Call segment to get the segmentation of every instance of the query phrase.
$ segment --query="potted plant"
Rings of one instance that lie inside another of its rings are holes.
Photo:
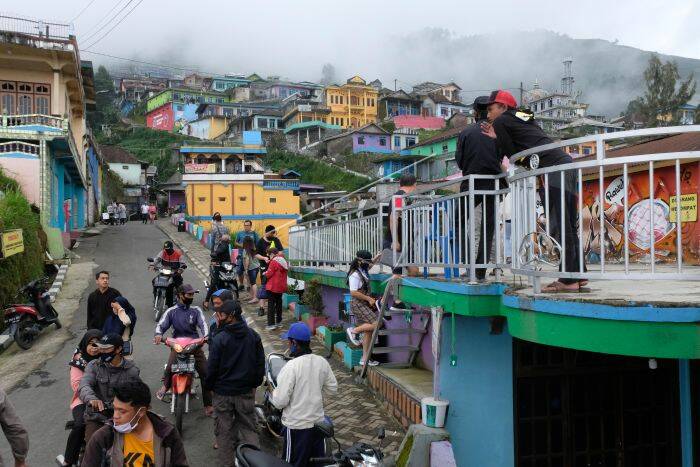
[[[339,342],[345,342],[346,333],[343,327],[339,325],[335,325],[331,326],[327,326],[324,336],[324,345],[328,350],[332,350],[335,345]]]
[[[308,316],[302,318],[310,328],[313,335],[317,327],[322,325],[326,325],[327,317],[322,313],[325,307],[321,293],[321,285],[319,281],[314,279],[310,281],[306,284],[302,301],[306,308],[308,308]]]
[[[283,308],[291,308],[290,304],[298,301],[299,297],[296,290],[297,286],[297,282],[295,280],[292,284],[288,284],[287,291],[282,296],[282,304]]]

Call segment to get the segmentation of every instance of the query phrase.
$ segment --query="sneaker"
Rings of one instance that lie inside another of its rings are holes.
[[[380,363],[378,361],[370,360],[367,363],[367,365],[371,367],[378,366]],[[362,366],[364,366],[365,362],[364,361],[360,361],[359,365]]]
[[[258,310],[258,316],[263,317],[261,316],[265,316],[266,312],[264,308],[263,307],[259,307]]]
[[[376,299],[375,302],[375,306],[378,314],[381,314],[382,310],[381,301],[381,299]]]
[[[277,328],[277,325],[268,325],[264,328],[269,331],[273,330]]]
[[[57,455],[55,459],[56,463],[60,466],[63,467],[67,464],[65,464],[65,459],[64,455]]]
[[[354,327],[350,327],[346,329],[346,331],[348,338],[352,344],[356,346],[360,346],[361,344],[360,340],[357,338],[357,334],[354,333]]]

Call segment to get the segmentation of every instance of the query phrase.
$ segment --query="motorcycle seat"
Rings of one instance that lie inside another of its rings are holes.
[[[289,467],[290,464],[268,453],[261,451],[257,448],[251,445],[242,444],[237,449],[237,459],[241,462],[242,466],[249,467]]]

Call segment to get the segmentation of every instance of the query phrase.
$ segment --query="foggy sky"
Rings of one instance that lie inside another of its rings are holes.
[[[642,49],[673,55],[700,58],[700,2],[674,0],[658,1],[544,1],[502,0],[498,1],[386,0],[365,1],[269,0],[265,2],[228,0],[168,1],[145,0],[118,26],[97,44],[87,47],[114,23],[91,37],[96,24],[118,2],[117,12],[128,0],[96,0],[74,23],[80,47],[124,57],[197,68],[205,72],[275,74],[295,80],[319,81],[323,64],[332,63],[336,68],[338,82],[358,73],[369,81],[378,77],[390,88],[398,78],[397,85],[406,89],[422,80],[455,80],[466,90],[512,85],[520,81],[531,82],[535,77],[545,83],[557,84],[561,74],[542,76],[534,63],[498,63],[497,57],[489,56],[488,76],[505,77],[503,83],[485,83],[462,65],[472,63],[479,50],[469,47],[471,57],[461,57],[459,48],[466,37],[485,33],[490,55],[502,48],[510,58],[515,47],[529,47],[507,31],[549,30],[575,38],[599,38]],[[7,2],[0,11],[48,20],[69,21],[88,4],[90,0],[27,0]],[[84,52],[82,57],[101,64],[105,59]],[[563,57],[554,55],[551,60],[558,68]],[[509,69],[518,70],[518,76],[509,76]]]

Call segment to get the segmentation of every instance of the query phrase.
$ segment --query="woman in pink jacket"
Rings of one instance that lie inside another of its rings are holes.
[[[103,334],[101,330],[91,329],[85,333],[74,352],[72,360],[69,362],[70,372],[70,382],[73,393],[70,405],[73,417],[73,426],[69,434],[64,455],[59,455],[56,459],[58,463],[64,466],[68,466],[77,465],[81,448],[85,435],[85,425],[83,416],[85,409],[85,404],[79,399],[77,391],[86,366],[92,360],[99,357],[99,352],[97,343]]]

